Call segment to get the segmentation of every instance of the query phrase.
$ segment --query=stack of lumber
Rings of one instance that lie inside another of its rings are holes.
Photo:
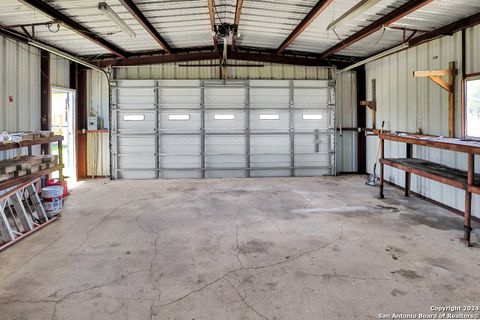
[[[11,133],[6,133],[6,135],[4,136],[0,136],[0,143],[16,142],[34,140],[44,138],[49,138],[53,136],[54,135],[53,131],[23,131],[19,132]]]
[[[58,157],[55,155],[43,155],[39,156],[24,156],[2,161],[0,161],[0,181],[4,181],[11,178],[16,177],[20,177],[26,175],[32,174],[39,171],[56,166],[58,162]]]

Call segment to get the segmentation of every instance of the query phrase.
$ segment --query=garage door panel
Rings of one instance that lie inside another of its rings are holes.
[[[124,155],[119,157],[118,162],[120,167],[124,169],[149,169],[153,170],[155,167],[155,157],[152,153],[152,155]]]
[[[164,179],[197,179],[202,178],[202,175],[200,170],[187,170],[184,169],[180,170],[163,170],[160,177]]]
[[[155,81],[144,81],[123,80],[116,83],[120,90],[115,91],[116,95],[116,104],[118,108],[138,109],[153,108],[155,107]]]
[[[159,103],[162,107],[171,108],[178,107],[179,105],[183,107],[194,107],[199,105],[201,101],[201,88],[159,88]]]
[[[329,128],[330,122],[330,113],[326,110],[317,111],[311,110],[296,110],[294,113],[294,128],[295,128],[301,131],[312,130],[324,130]]]
[[[162,158],[162,169],[172,169],[177,168],[182,169],[180,168],[186,169],[184,168],[191,169],[199,169],[201,166],[201,155],[184,155],[180,156],[176,155],[164,155],[160,158]]]
[[[330,151],[330,145],[328,141],[328,136],[324,135],[324,136],[320,135],[318,136],[307,134],[299,134],[295,136],[294,150],[295,154],[303,154],[307,153],[312,154],[321,153],[325,153]]]
[[[250,88],[250,108],[254,109],[257,108],[273,107],[288,108],[290,101],[290,90],[283,88]]]
[[[242,178],[247,177],[245,170],[234,170],[230,169],[228,170],[211,170],[206,172],[205,174],[205,178]]]
[[[251,166],[254,168],[280,168],[278,167],[286,168],[290,167],[290,159],[291,161],[290,155],[251,155]]]
[[[250,130],[259,130],[282,131],[289,131],[289,110],[264,109],[266,110],[250,110]]]
[[[121,171],[117,174],[119,179],[123,179],[132,180],[132,179],[145,180],[155,179],[156,175],[154,171],[144,171],[137,170],[133,171]]]
[[[205,110],[205,129],[212,131],[225,131],[240,130],[244,130],[245,126],[245,111],[235,110],[225,110],[217,111]]]
[[[250,176],[253,177],[259,177],[257,178],[266,177],[290,177],[291,175],[291,170],[252,170]]]
[[[204,102],[205,104],[205,108],[243,108],[245,104],[245,89],[242,87],[238,88],[230,87],[216,87],[210,88],[206,87],[204,92],[205,92]]]
[[[167,136],[162,136],[160,139],[160,144],[159,148],[162,154],[179,155],[200,155],[201,151],[201,139],[199,136],[189,135],[171,135]]]
[[[153,132],[156,126],[155,121],[155,111],[143,112],[128,112],[120,111],[117,113],[118,121],[118,125],[117,127],[119,131],[128,131],[149,132]]]
[[[153,152],[155,144],[155,137],[153,136],[147,137],[149,136],[131,136],[133,137],[122,136],[117,139],[118,154],[149,154],[154,155],[154,152]]]
[[[234,136],[217,135],[213,136],[207,136],[205,139],[206,147],[205,145],[206,154],[228,154],[243,155],[245,152],[245,140],[243,136]]]
[[[290,154],[290,139],[289,135],[260,135],[256,136],[250,136],[250,150],[252,155],[257,154]]]
[[[180,131],[199,131],[201,128],[201,112],[192,110],[162,110],[159,114],[159,127],[163,131],[167,132],[175,130]]]

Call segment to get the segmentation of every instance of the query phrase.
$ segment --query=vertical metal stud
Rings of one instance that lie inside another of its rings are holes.
[[[160,131],[159,129],[160,127],[159,120],[160,122],[160,116],[159,103],[160,99],[159,95],[160,93],[159,86],[157,81],[155,81],[154,95],[155,117],[155,152],[155,179],[159,179],[160,177],[160,144],[161,140],[159,135]]]
[[[289,132],[290,150],[289,148],[290,156],[290,162],[291,172],[290,174],[292,177],[295,176],[295,157],[294,153],[295,151],[295,147],[294,120],[294,110],[293,108],[295,103],[294,94],[294,84],[293,80],[290,80],[289,83],[289,118]]]
[[[200,117],[201,119],[200,124],[200,128],[201,134],[200,132],[201,145],[200,149],[201,155],[201,178],[205,178],[206,169],[205,152],[206,154],[205,145],[205,85],[204,81],[201,81],[200,98],[201,99],[200,104]]]
[[[109,86],[110,98],[110,107],[111,127],[112,125],[111,132],[111,137],[110,142],[111,146],[111,171],[112,179],[118,179],[118,149],[119,145],[118,140],[119,140],[118,131],[118,95],[115,87],[111,85]]]
[[[337,174],[336,161],[336,118],[335,120],[336,114],[336,110],[335,87],[335,82],[330,74],[331,79],[329,81],[329,96],[328,109],[330,122],[329,127],[330,134],[329,145],[329,150],[331,154],[330,161],[331,170],[330,174],[335,176]]]
[[[251,114],[250,105],[250,85],[248,80],[246,81],[245,82],[245,151],[246,169],[247,167],[246,173],[246,177],[251,177],[251,155],[250,157],[251,150],[251,146],[250,139],[251,141],[250,132],[250,118]]]

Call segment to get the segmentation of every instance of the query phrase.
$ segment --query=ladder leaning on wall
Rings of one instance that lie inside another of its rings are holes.
[[[45,226],[57,219],[58,216],[50,217],[45,211],[37,191],[37,184],[40,183],[40,179],[36,179],[24,183],[0,195],[0,251]]]

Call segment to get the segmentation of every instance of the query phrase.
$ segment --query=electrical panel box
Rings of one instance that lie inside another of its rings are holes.
[[[89,115],[88,120],[87,130],[98,130],[98,123],[97,116],[90,116]]]

